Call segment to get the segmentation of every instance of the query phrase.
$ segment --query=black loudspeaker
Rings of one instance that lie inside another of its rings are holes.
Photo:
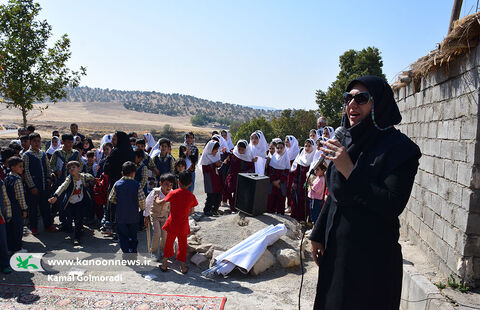
[[[270,181],[269,177],[252,173],[239,173],[237,182],[235,208],[251,216],[255,216],[260,215],[267,211],[268,196]]]

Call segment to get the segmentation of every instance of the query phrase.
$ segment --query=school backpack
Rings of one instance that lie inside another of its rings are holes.
[[[100,177],[96,182],[93,188],[93,196],[94,200],[97,205],[105,205],[107,204],[108,194],[108,188],[109,184],[108,177],[105,173],[102,173]]]

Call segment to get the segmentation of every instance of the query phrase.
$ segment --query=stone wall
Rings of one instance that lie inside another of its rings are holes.
[[[417,244],[444,275],[453,274],[467,283],[480,285],[480,163],[479,120],[479,93],[480,47],[472,49],[469,54],[465,55],[423,78],[419,86],[411,82],[405,87],[395,90],[395,94],[403,119],[398,128],[418,144],[423,153],[410,200],[405,211],[401,214],[402,236]]]

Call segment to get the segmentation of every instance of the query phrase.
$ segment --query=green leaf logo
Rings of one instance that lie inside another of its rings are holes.
[[[38,266],[34,264],[28,264],[29,261],[32,257],[32,255],[31,255],[26,258],[27,259],[22,260],[21,256],[17,256],[16,258],[19,263],[17,265],[18,268],[28,269],[29,268],[38,269]]]
[[[13,270],[18,271],[24,271],[31,272],[40,271],[44,271],[41,264],[41,260],[44,253],[15,253],[10,259],[10,265]]]

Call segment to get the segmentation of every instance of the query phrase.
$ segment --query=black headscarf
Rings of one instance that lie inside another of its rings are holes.
[[[366,87],[373,98],[373,103],[371,117],[372,122],[375,127],[380,130],[384,130],[401,122],[402,118],[397,105],[395,101],[391,87],[384,79],[377,76],[364,76],[350,82],[346,90],[348,93],[356,83],[361,83]],[[348,128],[350,127],[349,122],[345,122],[344,126]]]
[[[117,136],[117,143],[116,147],[112,150],[111,154],[107,157],[105,163],[104,172],[108,175],[109,179],[109,183],[112,185],[121,178],[122,165],[126,162],[129,161],[135,162],[135,155],[132,149],[128,135],[122,131],[118,131],[114,134]]]

